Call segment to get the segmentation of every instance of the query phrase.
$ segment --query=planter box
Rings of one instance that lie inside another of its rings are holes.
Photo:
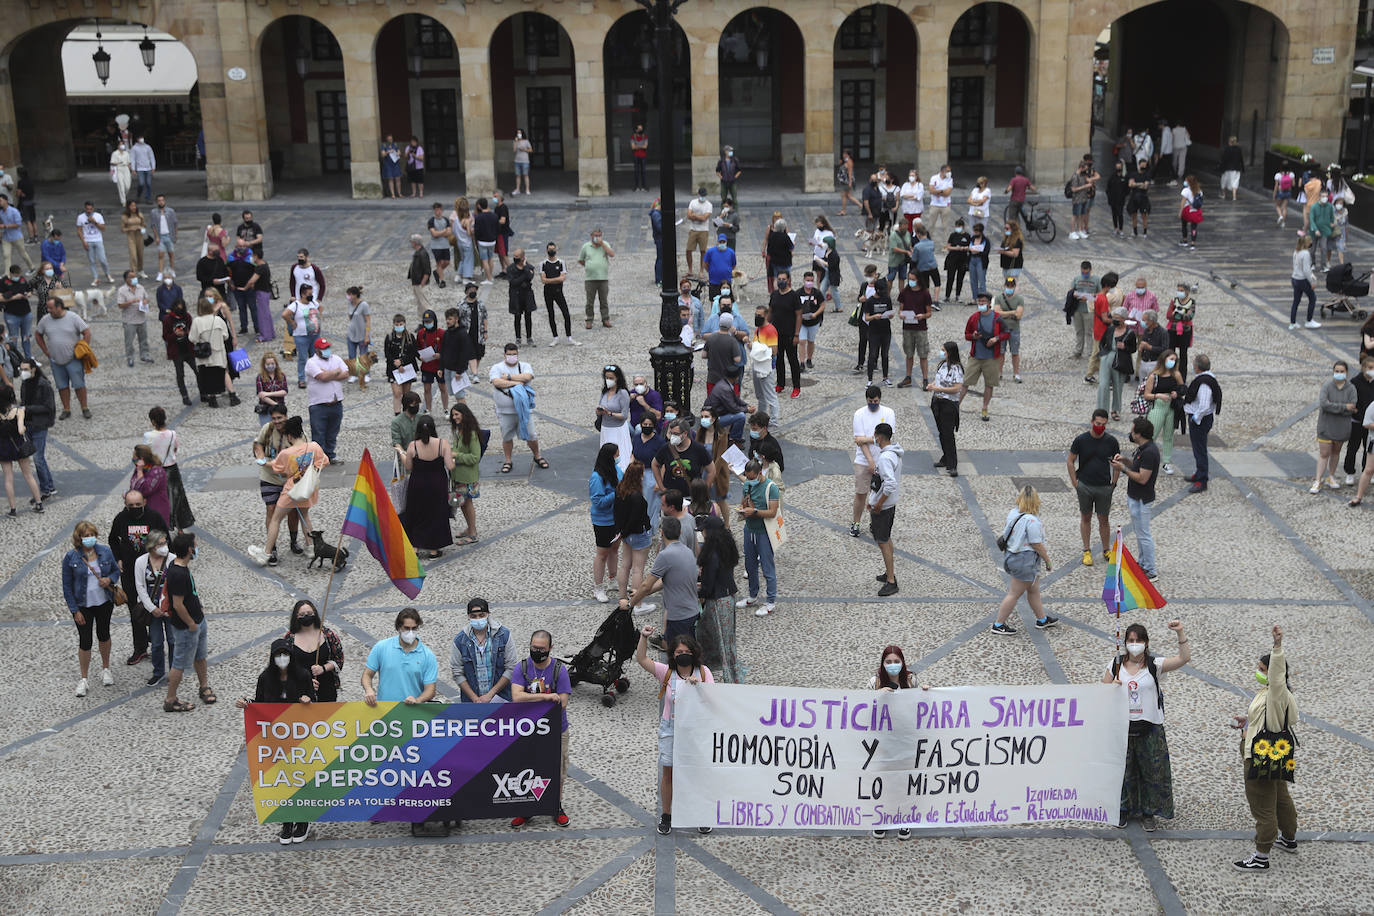
[[[1302,174],[1302,160],[1281,154],[1269,148],[1264,154],[1264,166],[1261,184],[1265,189],[1272,191],[1274,184],[1274,174],[1285,169],[1292,171],[1296,177]]]

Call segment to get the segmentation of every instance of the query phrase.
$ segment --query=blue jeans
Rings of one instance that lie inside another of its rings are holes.
[[[759,590],[758,574],[760,563],[767,588],[767,603],[775,603],[777,598],[777,585],[776,570],[772,546],[766,531],[755,531],[746,526],[743,533],[743,540],[747,578],[750,598],[758,598]]]
[[[48,429],[30,429],[28,431],[35,450],[33,457],[35,470],[41,495],[56,490],[46,459],[45,451]]]
[[[342,419],[343,409],[342,402],[335,402],[309,405],[310,437],[319,444],[331,462],[336,461],[335,448]]]
[[[235,289],[231,290],[233,297],[237,304],[239,312],[240,334],[246,333],[250,320],[255,334],[260,335],[259,321],[257,311],[257,291],[251,287],[247,290],[241,290]]]
[[[368,344],[366,341],[358,342],[348,339],[347,344],[348,360],[354,360],[359,353],[368,353]]]
[[[1150,504],[1128,497],[1127,502],[1130,517],[1138,537],[1138,559],[1140,567],[1147,573],[1156,572],[1155,544],[1150,531],[1150,525],[1152,509]]]
[[[109,268],[104,247],[102,240],[88,242],[87,252],[88,260],[92,274],[93,284],[101,276],[109,276]],[[97,273],[97,265],[101,266],[101,271]]]
[[[136,172],[139,189],[139,193],[143,195],[146,203],[153,203],[151,171],[142,170]]]
[[[654,269],[655,283],[661,285],[662,281],[662,269],[661,240],[655,239],[655,258]]]
[[[22,350],[25,357],[31,357],[31,332],[33,321],[33,316],[31,312],[23,315],[17,315],[5,314],[4,319],[11,340],[20,340],[22,344]]]
[[[723,426],[729,426],[729,438],[735,442],[742,442],[745,436],[745,424],[747,416],[745,413],[735,413],[731,414],[721,414],[716,421]]]
[[[969,265],[969,275],[971,295],[975,298],[981,293],[986,292],[985,279],[985,269],[981,257],[971,257]]]
[[[1209,479],[1209,465],[1207,439],[1213,424],[1213,414],[1208,414],[1200,422],[1191,417],[1188,418],[1188,426],[1189,436],[1195,462],[1197,481],[1206,484]]]
[[[157,679],[164,676],[166,671],[168,658],[174,645],[175,629],[171,623],[171,618],[161,618],[154,616],[149,626],[149,641],[152,666],[152,676]]]
[[[292,335],[296,345],[296,356],[297,362],[298,382],[305,382],[305,365],[311,353],[312,338],[308,335]]]

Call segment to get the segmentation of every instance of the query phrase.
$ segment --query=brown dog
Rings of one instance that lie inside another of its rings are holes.
[[[371,368],[376,362],[376,358],[372,353],[365,352],[352,359],[345,359],[344,361],[349,370],[351,376],[357,377],[358,390],[365,390],[367,386],[366,378]]]

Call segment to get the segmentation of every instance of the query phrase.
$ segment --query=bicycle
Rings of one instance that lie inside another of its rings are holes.
[[[1046,244],[1052,243],[1058,232],[1048,204],[1044,203],[1040,199],[1032,200],[1028,199],[1021,207],[1021,217],[1025,222],[1028,232],[1034,233],[1039,241]],[[1015,207],[1009,203],[1004,212],[1004,219],[1009,222],[1014,219]]]

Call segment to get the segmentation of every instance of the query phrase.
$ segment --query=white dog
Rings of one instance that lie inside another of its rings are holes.
[[[92,287],[86,291],[76,290],[73,295],[75,302],[83,320],[90,321],[90,311],[98,308],[101,318],[108,313],[108,307],[106,303],[106,294],[98,288]]]

